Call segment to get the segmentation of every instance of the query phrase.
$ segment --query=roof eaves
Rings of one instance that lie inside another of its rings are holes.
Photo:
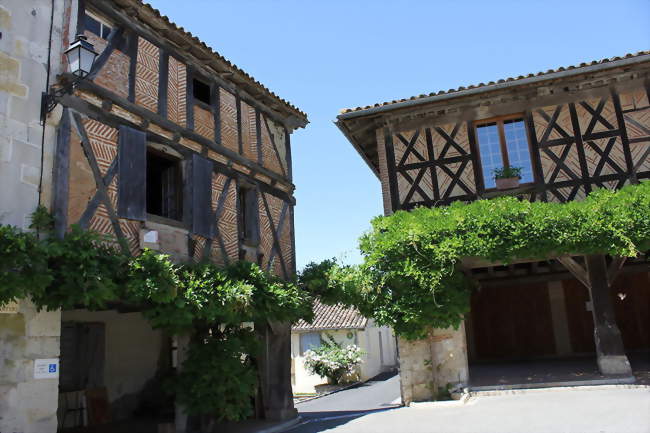
[[[380,179],[379,167],[375,166],[365,153],[361,147],[353,137],[350,133],[342,120],[338,120],[334,122],[339,129],[349,141],[375,175]]]
[[[650,51],[643,51],[636,54],[629,54],[625,57],[614,60],[604,59],[599,62],[593,62],[589,65],[585,64],[560,68],[546,72],[541,72],[536,75],[530,73],[527,77],[510,78],[488,83],[487,85],[482,83],[477,86],[460,87],[456,90],[452,88],[446,92],[442,91],[428,96],[413,97],[403,100],[369,106],[362,108],[349,109],[338,115],[336,119],[345,120],[367,116],[410,107],[483,93],[507,88],[578,75],[642,63],[650,60]]]
[[[116,2],[123,6],[126,2],[137,3],[140,7],[144,8],[170,26],[172,30],[177,32],[186,37],[190,38],[198,48],[209,51],[215,59],[223,64],[234,73],[238,74],[250,85],[265,93],[277,102],[283,105],[296,116],[303,121],[303,127],[308,123],[307,115],[302,111],[288,101],[280,97],[265,86],[253,77],[238,67],[206,44],[190,32],[177,25],[166,16],[149,4],[141,0],[125,0]]]
[[[293,327],[291,332],[304,332],[323,331],[346,330],[351,330],[366,329],[367,323],[362,325],[333,327],[315,326],[317,327]]]

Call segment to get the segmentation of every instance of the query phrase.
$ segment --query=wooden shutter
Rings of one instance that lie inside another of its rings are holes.
[[[119,170],[118,193],[118,215],[123,218],[144,221],[146,218],[146,133],[125,126],[121,126],[119,130],[119,139],[118,156]]]
[[[192,160],[192,232],[207,238],[213,238],[213,215],[211,203],[213,163],[209,160],[194,153]]]

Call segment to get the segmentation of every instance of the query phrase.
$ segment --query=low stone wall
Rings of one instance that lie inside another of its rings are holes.
[[[449,388],[467,384],[469,376],[464,322],[457,330],[452,328],[444,329],[433,329],[426,339],[411,341],[402,338],[398,338],[401,391],[403,402],[407,405],[415,401],[436,400],[440,394],[444,394]]]
[[[0,432],[23,433],[55,433],[57,428],[58,379],[34,379],[34,363],[36,359],[59,358],[60,318],[60,311],[46,312],[38,312],[30,301],[23,300],[19,302],[17,312],[0,313]]]

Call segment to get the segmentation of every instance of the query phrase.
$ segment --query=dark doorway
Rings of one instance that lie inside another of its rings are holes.
[[[536,285],[492,287],[479,290],[472,295],[471,310],[471,323],[475,350],[470,351],[471,361],[510,359],[530,359],[553,355],[555,351],[555,347],[548,289],[546,284],[534,284]]]

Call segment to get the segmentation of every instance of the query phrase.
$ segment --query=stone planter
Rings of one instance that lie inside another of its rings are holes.
[[[520,178],[518,177],[512,177],[510,178],[496,178],[495,180],[496,184],[496,188],[499,190],[504,190],[516,188],[519,186]]]

